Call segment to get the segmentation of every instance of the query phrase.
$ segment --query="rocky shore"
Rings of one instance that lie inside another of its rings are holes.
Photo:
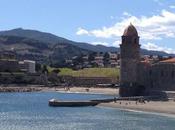
[[[0,92],[32,92],[41,91],[42,89],[41,88],[33,87],[0,87]]]

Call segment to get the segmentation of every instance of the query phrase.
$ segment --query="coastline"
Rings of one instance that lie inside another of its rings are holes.
[[[117,95],[119,90],[115,88],[109,88],[95,87],[89,87],[91,88],[87,87],[71,87],[69,91],[65,91],[64,88],[56,88],[56,91],[59,92],[75,93],[79,93],[90,94],[100,94],[111,95],[116,96]]]
[[[97,106],[100,107],[104,107],[113,108],[121,110],[137,112],[153,114],[165,116],[171,117],[175,118],[175,102],[173,101],[154,101],[146,102],[145,104],[141,103],[137,103],[136,105],[136,101],[119,101],[115,103],[114,102],[108,103],[102,103]]]
[[[122,111],[131,112],[145,114],[150,114],[155,115],[168,117],[175,118],[175,114],[165,113],[165,112],[151,111],[139,110],[133,109],[119,108],[114,107],[116,108],[107,106],[99,105],[96,107],[105,108],[112,109],[116,109]]]
[[[117,109],[121,110],[137,112],[161,115],[165,116],[174,117],[175,119],[175,101],[171,100],[167,101],[151,101],[144,103],[146,104],[137,102],[137,104],[136,105],[136,101],[121,100],[121,101],[106,103],[101,103],[96,107],[105,107]],[[22,86],[14,85],[10,85],[8,86],[0,86],[0,93],[7,92],[49,92],[68,93],[73,93],[92,94],[102,94],[116,96],[118,95],[118,89],[114,88],[107,88],[85,87],[70,87],[70,89],[69,91],[65,90],[65,88],[60,86],[52,87],[47,87],[32,85],[20,85]],[[88,92],[87,90],[88,88]]]
[[[116,96],[118,93],[118,89],[114,88],[110,88],[94,87],[69,87],[69,89],[68,91],[66,87],[59,86],[51,87],[35,85],[20,85],[12,84],[7,86],[1,85],[0,86],[0,93],[7,92],[39,92],[37,91],[44,92],[52,92],[69,93],[75,93],[92,94],[103,94]]]

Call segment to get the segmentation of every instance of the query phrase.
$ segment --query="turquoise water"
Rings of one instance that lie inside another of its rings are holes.
[[[110,108],[96,107],[69,108],[64,108],[48,107],[48,100],[52,98],[64,99],[68,100],[69,99],[85,99],[106,98],[110,96],[104,95],[97,95],[69,94],[65,94],[49,92],[41,92],[37,93],[0,93],[0,130],[166,130],[175,130],[175,118],[165,117],[151,114],[147,114],[132,112],[118,110]]]

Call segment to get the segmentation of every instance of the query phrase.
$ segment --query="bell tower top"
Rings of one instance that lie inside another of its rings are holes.
[[[131,22],[129,26],[125,28],[123,35],[124,36],[137,36],[138,38],[138,33],[136,29],[132,24]]]

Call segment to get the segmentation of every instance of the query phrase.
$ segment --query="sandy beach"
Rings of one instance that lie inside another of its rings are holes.
[[[126,110],[142,111],[147,112],[153,112],[162,114],[166,114],[171,115],[175,117],[175,101],[171,100],[167,101],[150,101],[145,103],[145,104],[143,103],[139,103],[135,101],[118,101],[115,103],[116,102],[107,103],[103,103],[98,106],[109,107],[116,108]]]
[[[68,87],[70,88],[60,86],[50,87],[41,86],[37,85],[21,85],[11,84],[7,86],[1,85],[0,86],[0,92],[31,92],[40,91],[45,92],[52,91],[68,93],[79,93],[96,94],[101,94],[112,95],[116,96],[118,93],[118,89],[114,88],[106,88],[92,87],[88,88],[90,87]]]
[[[71,87],[69,88],[71,89],[67,90],[64,88],[56,87],[52,88],[46,87],[41,89],[43,90],[41,91],[54,91],[61,92],[76,93],[85,93],[89,94],[87,93],[92,94],[99,94],[114,95],[114,96],[118,95],[118,89],[114,88],[101,88],[89,87],[91,88],[87,87]]]
[[[127,110],[141,111],[148,112],[154,112],[160,114],[161,112],[161,116],[163,114],[173,115],[171,116],[175,117],[175,101],[171,100],[167,101],[151,101],[147,102],[147,100],[145,103],[141,103],[134,101],[120,101],[108,103],[102,103],[97,106],[104,107],[108,107],[120,109]],[[71,87],[69,93],[71,92],[74,93],[88,93],[101,94],[114,95],[118,95],[119,90],[114,88],[95,88],[77,87]],[[56,89],[52,91],[63,92],[68,92],[63,89],[65,88],[56,88]],[[87,92],[87,89],[89,89],[89,92]],[[46,88],[44,91],[46,90],[47,92]]]
[[[147,100],[145,103],[141,103],[134,101],[120,101],[108,103],[102,103],[98,106],[109,107],[116,108],[126,110],[144,111],[145,112],[154,112],[164,114],[162,113],[167,114],[175,116],[175,101],[171,100],[167,101],[151,101],[147,102]],[[70,90],[70,92],[74,92],[91,93],[103,94],[114,95],[118,95],[119,89],[111,88],[91,88],[90,87],[89,92],[86,92],[87,87],[72,87]],[[58,91],[62,91],[60,88]]]

